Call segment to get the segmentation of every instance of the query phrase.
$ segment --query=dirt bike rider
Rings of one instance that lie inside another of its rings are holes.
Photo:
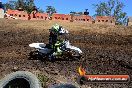
[[[61,51],[60,47],[63,41],[57,38],[59,37],[59,36],[64,34],[65,33],[61,33],[61,32],[63,28],[63,27],[57,24],[55,24],[55,26],[54,24],[50,30],[49,41],[49,43],[53,49],[54,53],[53,51],[53,56],[61,55],[62,53],[62,49]]]

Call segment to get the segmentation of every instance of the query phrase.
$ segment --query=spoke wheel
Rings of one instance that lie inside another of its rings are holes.
[[[31,51],[29,54],[29,58],[32,59],[41,59],[42,57],[38,51]]]

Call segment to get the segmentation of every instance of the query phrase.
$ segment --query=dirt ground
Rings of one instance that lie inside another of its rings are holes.
[[[88,75],[89,74],[127,74],[131,76],[132,76],[132,26],[127,27],[121,26],[99,25],[94,24],[78,23],[62,22],[60,21],[56,23],[61,24],[64,28],[68,29],[70,33],[69,35],[69,39],[72,44],[73,45],[79,47],[83,52],[83,56],[80,61],[55,61],[54,63],[47,61],[41,62],[43,61],[37,60],[28,60],[28,54],[31,50],[28,45],[29,44],[35,42],[41,42],[48,43],[48,34],[49,36],[48,29],[57,22],[55,21],[30,21],[12,20],[8,20],[0,19],[0,78],[2,78],[6,75],[14,71],[20,70],[25,71],[29,71],[35,74],[39,74],[40,73],[47,76],[50,80],[46,82],[46,85],[49,86],[52,84],[59,83],[72,83],[82,88],[107,88],[132,88],[132,84],[131,82],[126,84],[100,84],[97,83],[84,85],[81,86],[76,83],[76,79],[77,79],[79,75],[77,70],[79,66],[83,64],[83,66],[86,70]]]

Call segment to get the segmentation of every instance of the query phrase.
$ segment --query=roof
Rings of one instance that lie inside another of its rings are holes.
[[[104,20],[114,20],[115,18],[111,16],[96,16],[95,20],[101,20],[99,19]]]
[[[115,17],[109,16],[96,16],[96,18],[113,18]]]
[[[68,14],[63,14],[55,13],[53,15],[63,16],[70,15]]]

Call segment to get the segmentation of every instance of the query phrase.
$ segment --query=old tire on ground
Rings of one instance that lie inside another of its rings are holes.
[[[82,76],[81,76],[77,79],[77,83],[81,85],[85,84],[87,81],[86,77]]]
[[[26,88],[42,88],[40,83],[37,77],[31,73],[26,71],[16,71],[18,72],[14,72],[8,75],[4,78],[0,80],[0,88],[8,88],[9,84],[11,85],[12,86],[13,85],[14,87],[14,84],[11,84],[9,83],[11,83],[17,79],[21,80],[20,79],[27,81],[25,82],[29,82],[26,84],[30,84],[28,85],[31,86]],[[20,80],[19,82],[17,81],[16,80],[17,83],[15,84],[19,84]],[[27,86],[25,84],[22,86]],[[25,88],[21,86],[20,88]],[[19,88],[18,86],[17,88]]]

